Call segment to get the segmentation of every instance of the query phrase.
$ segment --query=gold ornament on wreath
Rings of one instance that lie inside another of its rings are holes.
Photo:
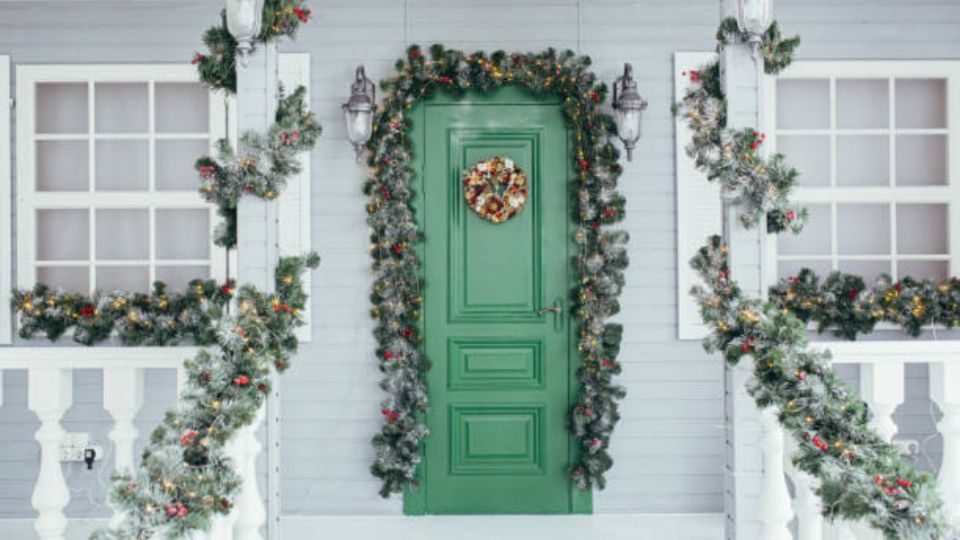
[[[495,223],[502,223],[516,216],[524,207],[528,198],[528,185],[527,176],[513,160],[500,156],[495,156],[478,162],[464,172],[463,179],[465,199],[469,208],[482,218]]]

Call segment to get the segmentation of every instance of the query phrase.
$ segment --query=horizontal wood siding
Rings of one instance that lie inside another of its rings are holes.
[[[626,165],[621,185],[629,200],[626,228],[631,234],[631,262],[620,321],[628,327],[623,346],[624,382],[629,389],[613,450],[617,462],[607,489],[595,497],[596,512],[718,512],[722,510],[723,423],[721,370],[718,361],[705,355],[698,343],[676,341],[675,206],[672,101],[672,54],[679,50],[711,50],[719,9],[717,1],[656,2],[652,0],[355,0],[314,3],[315,17],[295,43],[282,45],[282,51],[311,53],[311,102],[325,129],[312,158],[312,237],[324,260],[313,281],[312,343],[306,344],[283,386],[282,494],[284,515],[400,513],[400,500],[381,500],[368,468],[374,454],[369,440],[380,424],[378,379],[368,300],[370,284],[365,199],[360,190],[367,170],[357,165],[345,137],[340,111],[356,66],[363,62],[371,79],[387,77],[407,44],[440,41],[457,48],[539,50],[549,46],[578,49],[593,58],[595,71],[608,83],[620,74],[625,60],[634,63],[641,93],[650,102],[634,161]],[[203,28],[215,21],[222,2],[186,0],[119,2],[105,1],[0,3],[0,54],[11,54],[13,63],[118,62],[183,62],[191,57]],[[960,57],[960,8],[954,1],[778,0],[777,9],[786,29],[803,32],[805,57]],[[0,415],[0,518],[33,516],[29,501],[37,466],[36,419],[26,408],[25,372],[12,372],[4,377],[5,402]],[[68,430],[87,428],[102,443],[109,425],[100,398],[100,373],[82,371],[75,380],[77,403],[64,421]],[[69,516],[107,514],[102,501],[105,477],[68,465],[73,495]],[[172,399],[172,373],[150,373],[146,406],[137,421],[144,436]]]

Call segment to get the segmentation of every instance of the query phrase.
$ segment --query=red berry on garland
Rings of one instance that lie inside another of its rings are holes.
[[[450,84],[454,81],[451,77],[447,76],[442,76],[438,78],[440,82],[446,84]]]
[[[391,350],[390,352],[389,350],[384,353],[384,358],[387,360],[389,360],[393,358],[393,354]]]
[[[400,254],[402,250],[403,249],[402,244],[393,244],[392,248],[395,254]]]
[[[407,327],[402,330],[402,335],[407,338],[409,338],[413,337],[414,333],[414,328],[412,327]]]
[[[389,424],[395,424],[398,419],[400,415],[396,411],[386,408],[382,408],[381,412]]]
[[[798,370],[795,375],[798,380],[803,381],[806,379],[806,374],[804,371]]]
[[[409,55],[410,59],[414,60],[420,57],[421,55],[420,51],[416,49],[410,51]]]
[[[604,358],[601,363],[601,366],[605,368],[613,367],[616,363],[614,361],[608,358]]]
[[[897,484],[901,487],[907,489],[911,487],[912,483],[911,481],[898,478],[897,480]]]
[[[877,474],[874,479],[875,484],[878,485],[882,485],[884,482],[884,478],[882,474]]]
[[[590,168],[590,166],[589,162],[585,159],[580,159],[578,162],[579,167],[583,170],[586,170]]]
[[[250,382],[250,377],[245,374],[241,374],[236,377],[233,381],[234,385],[239,386],[247,386]]]
[[[191,65],[195,65],[203,61],[204,57],[199,53],[194,52],[194,56],[192,60],[191,61]]]
[[[80,309],[80,315],[85,318],[93,318],[96,314],[96,308],[89,306],[85,306]]]
[[[221,292],[224,294],[232,294],[234,291],[233,287],[229,284],[226,284],[221,287]]]

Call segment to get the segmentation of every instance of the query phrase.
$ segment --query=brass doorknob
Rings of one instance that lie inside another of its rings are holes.
[[[542,316],[543,315],[547,313],[560,313],[562,308],[558,307],[550,307],[548,308],[544,308],[540,309],[538,313]]]

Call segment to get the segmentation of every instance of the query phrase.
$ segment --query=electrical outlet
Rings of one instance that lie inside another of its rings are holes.
[[[84,462],[86,449],[93,449],[96,453],[96,459],[99,460],[103,455],[100,445],[90,445],[90,438],[88,433],[66,433],[63,438],[60,447],[60,461],[65,462]]]
[[[920,446],[919,441],[911,439],[897,439],[892,442],[899,450],[900,455],[911,457],[916,456],[920,451]]]

